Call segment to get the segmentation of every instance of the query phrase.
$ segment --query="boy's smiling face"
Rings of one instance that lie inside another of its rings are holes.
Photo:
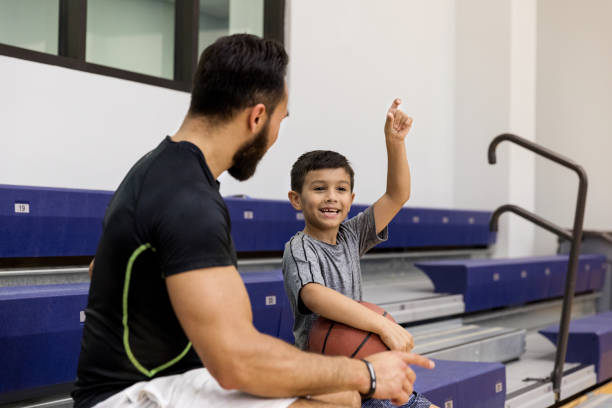
[[[335,235],[341,223],[347,216],[354,198],[354,194],[351,190],[351,181],[350,176],[344,168],[335,168],[331,169],[322,169],[309,171],[305,176],[301,193],[293,191],[289,192],[289,198],[295,209],[303,211],[306,224],[306,231],[320,240],[319,233],[331,232]]]

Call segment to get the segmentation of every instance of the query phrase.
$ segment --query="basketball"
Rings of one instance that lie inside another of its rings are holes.
[[[361,330],[336,322],[330,320],[320,316],[315,322],[312,327],[309,335],[308,348],[309,351],[328,355],[342,355],[354,358],[364,358],[372,354],[389,350],[377,334]],[[395,320],[383,309],[376,305],[362,301],[361,304],[395,322]]]

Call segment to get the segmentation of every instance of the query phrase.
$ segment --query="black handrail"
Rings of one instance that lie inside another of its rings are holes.
[[[581,166],[566,158],[546,148],[512,134],[500,134],[490,143],[488,151],[488,159],[490,164],[496,164],[496,156],[495,151],[498,144],[504,141],[510,141],[564,166],[573,170],[578,174],[579,180],[578,194],[573,229],[571,233],[563,230],[554,224],[520,207],[512,205],[505,205],[500,207],[493,213],[490,224],[491,231],[496,231],[499,217],[503,212],[510,211],[527,219],[549,231],[570,240],[571,244],[562,310],[554,368],[551,374],[555,399],[558,403],[560,396],[560,389],[569,336],[569,327],[576,280],[576,272],[578,264],[578,259],[582,238],[587,189],[587,174]]]

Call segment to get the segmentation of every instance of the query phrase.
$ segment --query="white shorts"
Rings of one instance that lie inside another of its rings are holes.
[[[223,389],[219,384],[205,368],[199,368],[181,374],[156,378],[152,380],[139,382],[97,404],[94,408],[170,408],[193,407],[244,407],[255,408],[260,407],[285,408],[294,402],[297,398],[275,399],[269,399],[253,396],[240,391]]]

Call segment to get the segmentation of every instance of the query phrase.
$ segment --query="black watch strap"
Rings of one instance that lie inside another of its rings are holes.
[[[365,359],[361,359],[365,364],[368,370],[370,377],[370,386],[369,391],[365,394],[361,394],[361,395],[363,399],[367,399],[371,398],[374,394],[376,390],[377,381],[376,380],[376,375],[373,367],[371,363]]]

